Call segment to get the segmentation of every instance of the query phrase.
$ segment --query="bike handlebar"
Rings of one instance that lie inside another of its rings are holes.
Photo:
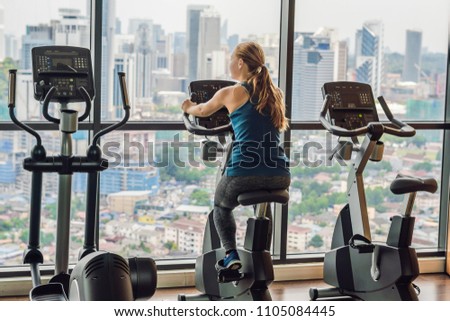
[[[326,119],[326,116],[331,104],[331,96],[326,94],[322,108],[319,119],[325,129],[336,136],[343,137],[353,137],[365,134],[369,132],[371,128],[370,123],[366,126],[355,129],[350,130],[339,126],[333,125]],[[396,136],[403,137],[411,137],[415,135],[415,129],[412,127],[395,118],[392,114],[387,104],[382,96],[377,98],[384,112],[392,124],[398,128],[387,127],[389,126],[383,126],[383,132],[389,134]]]
[[[186,113],[183,113],[183,121],[186,128],[189,132],[197,135],[212,136],[216,136],[222,133],[230,132],[232,131],[232,127],[231,122],[225,125],[213,128],[206,128],[197,124],[194,123],[189,117],[190,115]]]

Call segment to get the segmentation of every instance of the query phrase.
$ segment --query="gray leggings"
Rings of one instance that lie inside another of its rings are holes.
[[[222,176],[216,188],[214,200],[214,212],[213,217],[215,226],[222,243],[222,244],[226,251],[229,251],[236,248],[236,223],[232,211],[235,208],[239,205],[237,198],[240,193],[263,189],[269,190],[280,189],[287,189],[290,184],[290,176]]]

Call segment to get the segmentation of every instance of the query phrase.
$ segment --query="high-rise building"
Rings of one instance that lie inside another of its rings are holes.
[[[198,53],[199,47],[200,25],[200,20],[201,12],[210,7],[206,5],[187,5],[187,26],[186,28],[187,32],[186,36],[187,52],[188,61],[187,65],[188,71],[187,69],[188,82],[190,82],[197,79],[199,54]]]
[[[21,63],[21,69],[31,70],[32,66],[31,55],[31,48],[38,46],[45,46],[54,44],[53,31],[54,33],[54,27],[46,24],[41,24],[36,26],[28,25],[26,27],[26,33],[22,36]]]
[[[372,21],[368,21],[364,23],[362,29],[357,31],[356,38],[360,39],[360,43],[357,43],[358,52],[356,52],[356,81],[370,84],[375,95],[377,96],[381,94],[381,86],[383,75],[383,25],[381,21],[376,20]]]
[[[294,68],[293,73],[292,115],[292,119],[304,121],[309,120],[317,120],[319,116],[323,100],[321,88],[325,82],[329,82],[334,80],[335,59],[336,55],[333,46],[333,30],[322,28],[315,33],[301,33],[299,37],[295,40],[293,63]]]
[[[102,66],[101,71],[101,93],[100,98],[102,109],[102,118],[107,118],[111,116],[114,108],[112,102],[113,79],[118,76],[111,74],[113,73],[114,63],[113,41],[116,28],[115,22],[116,12],[116,5],[115,0],[102,1],[103,10],[102,15],[102,58],[101,62]]]
[[[150,20],[150,23],[140,23],[136,32],[135,37],[136,59],[136,98],[142,98],[151,97],[152,83],[152,72],[153,68],[152,45],[152,24]]]
[[[218,70],[222,70],[225,65],[224,54],[218,52],[222,52],[221,47],[221,29],[220,16],[214,9],[210,8],[202,11],[200,17],[198,43],[197,79],[205,79],[218,78],[216,72],[222,73]]]
[[[238,34],[234,34],[228,37],[228,42],[227,42],[230,53],[232,53],[237,45],[238,45],[239,41],[239,36]]]
[[[186,75],[185,67],[186,63],[186,32],[175,32],[173,35],[173,49],[171,67],[171,72],[174,77],[185,77]]]
[[[348,45],[347,41],[339,41],[335,43],[335,56],[334,77],[334,81],[343,81],[347,80],[348,58]]]
[[[15,35],[9,34],[5,34],[5,57],[9,57],[15,60],[19,60],[20,58],[19,48],[18,43],[18,39]]]
[[[89,21],[88,17],[81,15],[80,9],[64,8],[60,8],[59,11],[60,19],[55,26],[54,35],[54,43],[58,45],[68,45],[81,47],[90,48],[90,30]]]
[[[3,61],[6,56],[6,50],[5,35],[4,16],[4,9],[2,5],[0,3],[0,61]]]
[[[422,31],[410,30],[406,30],[406,42],[405,55],[402,76],[402,80],[405,81],[419,82],[420,77],[421,59],[422,35]]]

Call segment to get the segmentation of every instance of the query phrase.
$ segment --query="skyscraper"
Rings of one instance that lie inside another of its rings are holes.
[[[46,24],[41,24],[36,26],[28,25],[26,27],[26,34],[22,38],[21,60],[20,58],[21,65],[21,69],[31,70],[32,66],[31,55],[31,50],[33,47],[42,46],[53,45],[54,41],[53,37],[54,27]]]
[[[153,54],[151,45],[152,41],[152,24],[150,20],[150,23],[142,23],[139,25],[135,35],[136,61],[136,97],[139,98],[151,97],[152,72],[153,68],[152,60],[153,60],[152,54]]]
[[[402,81],[408,81],[419,82],[420,77],[421,59],[422,35],[422,31],[410,30],[406,30],[406,42],[405,55],[402,76]]]
[[[186,63],[186,32],[175,32],[173,35],[173,50],[171,66],[171,72],[174,77],[185,77],[186,75],[185,67]]]
[[[112,74],[114,66],[113,41],[112,42],[115,32],[116,5],[115,0],[102,1],[103,10],[102,15],[102,54],[101,83],[101,94],[102,118],[109,118],[113,113],[112,95],[113,85],[113,78],[118,76]]]
[[[3,61],[5,57],[5,43],[4,16],[4,9],[2,5],[0,3],[0,61]]]
[[[381,86],[383,74],[383,25],[381,21],[375,20],[365,22],[362,29],[357,31],[356,37],[357,39],[357,46],[358,52],[356,52],[356,81],[370,84],[375,95],[377,96],[381,94]],[[360,38],[360,44],[358,42]]]
[[[188,69],[187,74],[189,83],[190,82],[197,79],[198,61],[199,37],[200,31],[200,18],[201,12],[205,9],[210,7],[206,5],[188,5],[187,10],[187,29],[186,42],[187,46],[188,62],[187,67]]]
[[[59,23],[55,24],[54,36],[54,40],[55,44],[60,45],[68,45],[81,47],[90,48],[90,30],[89,21],[88,17],[81,15],[81,11],[79,9],[65,8],[61,8],[59,11],[60,18]]]
[[[202,11],[200,15],[199,33],[198,40],[198,51],[197,74],[197,79],[217,78],[217,72],[221,73],[221,71],[225,65],[225,57],[221,50],[221,29],[220,16],[216,11],[211,8]]]
[[[303,121],[310,120],[317,120],[319,116],[322,105],[323,99],[321,92],[321,88],[325,82],[329,82],[334,80],[335,57],[335,50],[333,47],[333,30],[322,28],[315,33],[301,33],[294,43],[293,72],[292,116],[292,120],[299,120]]]

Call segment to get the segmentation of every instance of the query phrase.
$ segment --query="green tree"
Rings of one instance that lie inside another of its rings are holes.
[[[190,199],[191,197],[191,203],[196,205],[203,206],[209,206],[211,203],[211,199],[209,193],[204,189],[195,189],[192,193]]]
[[[371,204],[376,205],[381,203],[384,201],[385,193],[383,188],[381,187],[374,187],[376,188],[372,188],[366,189],[366,199],[368,204]]]
[[[423,163],[418,163],[413,165],[412,168],[414,170],[421,170],[429,172],[431,172],[433,168],[433,165],[429,162],[421,162]]]
[[[315,248],[319,248],[323,246],[324,242],[321,236],[316,234],[317,235],[313,236],[308,245],[313,247]]]
[[[177,246],[175,242],[171,241],[166,241],[168,242],[165,242],[163,246],[166,248],[170,251],[176,250],[177,248]]]
[[[412,143],[420,149],[421,148],[426,144],[427,140],[425,136],[421,135],[415,135],[411,140]]]

